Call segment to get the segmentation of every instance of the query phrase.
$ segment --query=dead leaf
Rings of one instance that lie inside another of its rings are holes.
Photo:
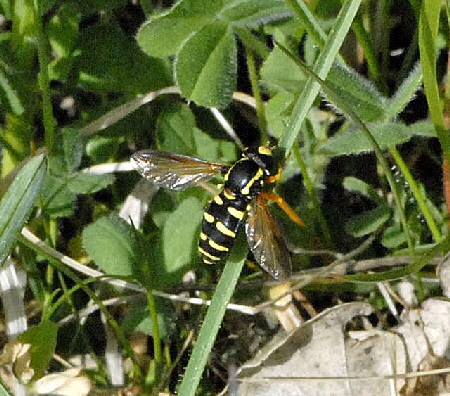
[[[242,366],[238,373],[238,379],[242,381],[238,391],[239,395],[265,396],[288,395],[337,395],[350,394],[351,388],[349,381],[344,381],[324,379],[314,379],[314,377],[347,377],[345,344],[343,329],[347,322],[358,315],[368,315],[373,311],[369,304],[361,302],[355,302],[336,306],[323,312],[300,327],[287,335],[283,332],[277,336],[252,359]],[[294,378],[302,377],[301,381]],[[283,381],[279,380],[288,377]]]
[[[56,394],[60,396],[83,396],[89,393],[91,386],[90,379],[84,376],[79,376],[81,369],[79,368],[72,368],[63,372],[50,374],[43,377],[34,384],[33,390],[38,394]]]
[[[25,384],[29,382],[34,375],[34,369],[30,367],[31,360],[30,362],[31,357],[29,351],[31,347],[31,344],[19,342],[20,341],[13,341],[6,344],[0,357],[0,365],[6,365],[11,364],[15,375],[21,382]]]
[[[435,396],[449,394],[450,390],[450,374],[442,374],[440,375],[432,375],[413,378],[409,378],[401,392],[402,395],[407,396]],[[429,353],[422,361],[419,365],[419,371],[424,372],[435,369],[450,368],[450,360]]]
[[[410,371],[417,371],[420,364],[426,356],[430,353],[434,355],[450,359],[450,350],[448,349],[450,332],[450,302],[438,299],[430,298],[422,303],[419,309],[405,311],[401,316],[401,323],[395,330],[396,333],[402,336],[407,350],[408,359],[410,363]]]

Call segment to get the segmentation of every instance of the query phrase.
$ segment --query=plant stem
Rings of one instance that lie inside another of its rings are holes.
[[[38,56],[40,70],[38,76],[38,81],[42,96],[43,121],[45,133],[45,143],[49,152],[51,152],[53,148],[56,122],[53,116],[48,69],[50,59],[49,56],[49,44],[45,35],[41,11],[41,0],[34,0],[34,1],[35,34],[36,32]]]
[[[395,147],[390,147],[389,149],[391,153],[409,186],[414,196],[425,219],[435,242],[439,242],[442,238],[433,216],[426,203],[425,197],[423,195],[400,154]]]

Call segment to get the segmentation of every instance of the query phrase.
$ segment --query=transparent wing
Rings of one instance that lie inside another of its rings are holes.
[[[274,278],[280,280],[289,278],[291,274],[291,258],[276,221],[269,212],[267,204],[267,200],[262,197],[262,195],[258,195],[253,201],[251,207],[246,225],[246,234],[250,248],[256,260],[261,266],[266,271]]]
[[[225,173],[228,167],[222,165],[201,160],[197,158],[187,156],[170,152],[155,150],[145,150],[134,153],[131,158],[131,161],[142,176],[156,184],[178,191],[183,190],[196,184],[202,181],[206,181],[212,177],[215,173]]]

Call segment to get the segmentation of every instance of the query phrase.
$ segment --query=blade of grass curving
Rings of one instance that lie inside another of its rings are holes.
[[[359,44],[362,48],[368,68],[368,71],[370,75],[377,84],[377,88],[383,86],[383,77],[381,73],[376,54],[371,38],[369,34],[364,27],[362,17],[359,13],[353,23],[353,30],[355,34]]]
[[[390,281],[402,278],[409,275],[416,274],[425,266],[429,264],[433,258],[447,254],[450,248],[450,238],[446,237],[428,251],[423,254],[410,264],[403,268],[386,271],[381,273],[367,274],[343,275],[342,278],[351,282],[377,282]]]
[[[301,25],[305,31],[306,30],[311,37],[319,48],[323,48],[327,37],[320,25],[316,20],[314,16],[304,1],[294,0],[285,0],[288,5],[294,12],[299,21],[299,25]]]
[[[423,1],[420,11],[419,30],[419,49],[422,66],[424,88],[429,108],[430,116],[433,122],[446,160],[450,162],[450,135],[446,129],[443,114],[443,107],[439,93],[439,85],[437,81],[436,68],[436,41],[438,37],[439,19],[441,8],[441,0],[430,0],[428,1]]]
[[[390,147],[389,149],[396,163],[406,180],[409,186],[424,217],[426,222],[435,242],[439,242],[442,238],[442,236],[429,207],[426,202],[426,198],[423,192],[419,189],[418,185],[404,161],[401,155],[396,147]]]
[[[40,155],[30,160],[17,175],[0,202],[0,265],[1,267],[9,254],[17,237],[28,218],[34,205],[43,183],[47,168],[47,164],[44,155]]]
[[[408,246],[412,252],[413,244],[410,231],[403,208],[400,195],[393,175],[380,147],[370,131],[353,110],[335,91],[331,89],[329,84],[314,73],[286,48],[279,43],[275,44],[300,67],[303,72],[307,74],[317,82],[330,100],[338,105],[340,109],[349,115],[353,121],[361,130],[364,135],[371,143],[378,161],[382,170],[386,176],[393,195],[395,203],[399,211],[400,220],[407,236]]]
[[[206,315],[193,351],[177,394],[185,396],[194,395],[215,340],[225,312],[227,304],[232,296],[242,268],[244,261],[235,262],[228,260],[218,284],[209,308]]]
[[[356,14],[361,3],[361,0],[347,0],[343,5],[333,28],[330,33],[323,49],[317,59],[313,68],[314,73],[318,75],[321,79],[325,79],[350,28],[352,22]],[[312,104],[320,89],[320,84],[310,75],[301,94],[297,100],[285,131],[279,142],[279,146],[283,148],[286,152],[290,151],[299,133],[303,122]]]

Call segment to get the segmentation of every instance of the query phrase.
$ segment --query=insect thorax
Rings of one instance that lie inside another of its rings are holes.
[[[250,199],[254,197],[263,190],[268,178],[277,174],[278,170],[276,162],[272,156],[270,150],[264,147],[247,149],[244,153],[244,157],[233,165],[229,170],[225,176],[225,180],[224,189],[236,196],[243,197]]]

